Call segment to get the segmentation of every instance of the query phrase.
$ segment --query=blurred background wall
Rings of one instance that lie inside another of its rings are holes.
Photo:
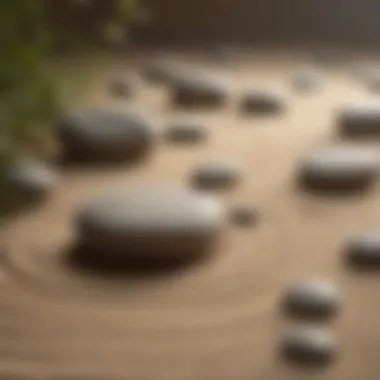
[[[262,46],[290,45],[294,46],[327,45],[336,45],[355,48],[376,48],[380,46],[380,0],[375,0],[146,0],[142,3],[149,9],[150,19],[148,23],[132,29],[135,43],[146,45],[191,45],[196,46],[224,42],[234,42]],[[97,4],[93,15],[74,20],[70,18],[70,12],[63,10],[65,1],[55,0],[51,2],[55,19],[65,23],[77,23],[82,33],[91,33],[91,23],[97,13],[105,12],[110,3],[106,0],[91,0]]]

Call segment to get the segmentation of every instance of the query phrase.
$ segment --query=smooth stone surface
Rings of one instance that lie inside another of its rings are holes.
[[[208,130],[202,122],[194,120],[181,120],[172,124],[168,129],[166,133],[166,136],[168,140],[178,143],[191,143],[200,142],[206,140],[208,136]]]
[[[172,103],[180,107],[218,107],[223,105],[227,102],[229,95],[229,88],[228,83],[223,80],[223,79],[208,73],[194,73],[190,74],[188,73],[178,77],[177,79],[172,82],[171,91]]]
[[[332,336],[325,330],[317,328],[300,326],[294,328],[283,337],[282,344],[282,353],[285,359],[304,365],[325,365],[332,361],[336,355],[337,351],[337,346]]]
[[[91,249],[101,252],[106,260],[115,260],[115,258],[131,258],[151,260],[168,259],[184,259],[201,256],[208,253],[211,246],[215,241],[224,220],[224,211],[220,203],[213,199],[185,189],[166,187],[150,187],[148,188],[122,189],[118,192],[111,193],[100,199],[94,201],[79,212],[77,219],[77,227],[82,244]]]
[[[153,83],[162,84],[164,83],[169,84],[177,78],[182,72],[179,64],[173,61],[166,58],[155,58],[146,63],[143,69],[143,75],[145,78]]]
[[[65,156],[71,160],[102,161],[114,160],[119,161],[129,158],[134,158],[139,157],[149,152],[152,148],[154,144],[156,135],[152,122],[147,118],[140,114],[134,113],[126,113],[105,109],[85,109],[74,112],[69,115],[60,123],[59,130],[59,135],[63,148]]]
[[[241,168],[234,162],[229,160],[216,160],[205,164],[196,169],[192,177],[192,182],[195,187],[205,189],[229,189],[233,187],[238,183],[241,178],[242,174]]]
[[[359,234],[350,238],[347,244],[346,252],[348,263],[353,265],[380,268],[380,231],[371,231],[365,233]]]
[[[294,88],[299,91],[305,92],[309,92],[314,91],[318,89],[322,86],[322,78],[321,74],[317,71],[313,70],[304,70],[295,74],[292,79],[292,83]]]
[[[57,173],[52,169],[48,167],[45,163],[30,159],[25,159],[16,162],[9,168],[6,174],[6,182],[15,193],[28,197],[39,197],[46,196],[55,186],[59,177]]]
[[[344,136],[371,137],[376,137],[380,138],[380,105],[372,104],[358,104],[349,106],[340,111],[338,118],[338,123],[339,133]]]
[[[138,90],[140,86],[140,83],[137,77],[131,76],[123,76],[125,77],[120,76],[120,77],[115,78],[111,81],[110,88],[111,93],[115,96],[120,97],[124,97],[129,98],[136,95]]]
[[[377,176],[379,167],[379,155],[375,150],[353,146],[338,145],[334,146],[324,147],[310,154],[303,160],[300,170],[300,179],[303,186],[320,190],[325,189],[346,190],[363,189],[369,187],[375,180]]]
[[[233,208],[231,212],[231,219],[234,224],[238,226],[245,227],[250,227],[255,224],[259,221],[260,217],[257,211],[248,207],[240,206],[236,206],[238,207]]]
[[[212,52],[212,56],[215,60],[217,62],[221,62],[223,63],[230,62],[237,58],[241,52],[241,49],[237,46],[233,44],[227,44],[225,45],[220,45],[213,48]]]
[[[240,102],[240,107],[242,111],[246,113],[259,114],[277,114],[283,112],[285,109],[285,99],[278,93],[274,91],[261,89],[252,89],[245,92],[242,96]]]
[[[286,312],[294,316],[309,318],[329,318],[335,314],[339,305],[339,297],[336,288],[330,283],[320,280],[314,280],[306,282],[295,285],[286,291],[284,299],[284,304]]]

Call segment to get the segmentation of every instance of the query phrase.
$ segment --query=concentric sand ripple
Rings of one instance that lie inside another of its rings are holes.
[[[14,243],[7,255],[8,270],[23,284],[34,291],[54,297],[63,297],[70,301],[78,301],[82,303],[105,302],[117,305],[122,300],[123,308],[151,310],[160,309],[164,306],[168,308],[196,309],[206,307],[212,303],[215,307],[224,307],[241,302],[247,302],[272,291],[273,287],[261,286],[262,280],[274,265],[278,264],[280,258],[279,245],[270,226],[264,224],[255,230],[245,231],[226,231],[223,242],[208,262],[201,262],[187,268],[150,277],[132,276],[121,278],[106,278],[75,271],[65,263],[66,245],[50,239],[48,243],[32,246],[17,244],[18,239],[12,239]],[[274,285],[277,279],[273,279]]]

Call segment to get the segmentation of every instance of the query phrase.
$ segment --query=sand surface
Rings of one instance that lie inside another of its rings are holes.
[[[177,146],[161,141],[147,162],[135,167],[89,168],[66,169],[58,188],[42,207],[14,219],[0,230],[5,255],[0,280],[0,379],[131,380],[275,380],[280,379],[377,380],[380,369],[380,309],[378,305],[380,278],[375,274],[355,274],[343,264],[342,248],[349,235],[367,228],[377,228],[380,221],[379,187],[364,196],[341,199],[319,198],[300,192],[295,186],[296,165],[303,156],[315,148],[336,139],[334,131],[335,109],[349,100],[377,98],[356,82],[351,72],[355,62],[348,61],[341,65],[324,68],[325,86],[317,92],[303,95],[290,90],[290,76],[309,63],[305,57],[279,54],[258,54],[217,69],[231,81],[234,93],[229,106],[217,111],[204,111],[198,115],[211,131],[208,143],[189,147]],[[104,280],[73,273],[61,263],[64,252],[75,237],[72,222],[77,207],[108,190],[118,186],[149,185],[159,183],[187,186],[193,168],[203,161],[221,157],[230,157],[239,162],[244,171],[243,181],[235,190],[215,195],[229,207],[246,204],[260,212],[260,222],[252,228],[238,228],[228,223],[211,262],[169,275],[144,279]],[[340,347],[336,362],[323,371],[312,373],[279,362],[277,346],[283,332],[292,322],[283,317],[279,304],[284,287],[295,282],[320,276],[335,282],[342,295],[343,307],[338,317],[325,327],[333,330]],[[145,84],[137,98],[130,101],[112,98],[107,91],[107,82],[115,71],[137,67],[126,60],[112,65],[99,76],[84,103],[88,105],[107,105],[121,109],[139,109],[152,116],[162,131],[168,123],[186,113],[172,108],[165,89]],[[238,94],[249,85],[266,85],[284,92],[287,99],[287,113],[277,117],[243,117],[237,110]],[[179,55],[178,60],[213,69],[217,66],[205,63],[198,57]]]

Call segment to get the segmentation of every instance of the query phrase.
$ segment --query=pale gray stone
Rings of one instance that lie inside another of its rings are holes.
[[[299,364],[310,365],[324,365],[329,363],[333,360],[337,353],[337,345],[333,337],[329,333],[329,332],[319,328],[299,326],[300,327],[295,327],[284,336],[282,342],[282,353],[285,359]]]
[[[65,156],[71,160],[82,159],[88,161],[93,161],[124,160],[130,158],[139,157],[149,152],[152,148],[155,142],[156,132],[152,122],[146,117],[137,113],[124,113],[117,111],[106,109],[90,109],[75,111],[62,120],[59,126],[59,135],[63,148]]]
[[[183,259],[201,256],[208,252],[218,235],[224,220],[224,211],[222,206],[218,201],[189,190],[160,186],[146,188],[122,189],[118,192],[111,193],[100,199],[94,201],[79,211],[77,219],[78,231],[82,244],[91,249],[102,252],[110,260],[122,257],[151,260],[162,259]]]
[[[179,107],[218,107],[226,104],[229,96],[229,84],[221,78],[208,73],[200,73],[185,73],[172,82],[171,91],[172,102]]]
[[[300,179],[302,184],[307,187],[316,189],[357,190],[367,188],[374,183],[377,177],[379,166],[379,156],[376,151],[368,148],[352,146],[337,145],[322,148],[313,152],[306,157],[301,164],[300,173]]]
[[[18,160],[12,164],[11,164],[6,173],[6,181],[11,190],[19,195],[32,198],[45,196],[51,192],[51,191],[56,185],[59,178],[58,174],[46,164],[37,160],[27,158]]]
[[[339,305],[339,297],[337,289],[330,283],[322,280],[313,280],[297,284],[288,289],[285,293],[284,301],[284,305],[287,312],[294,316],[309,318],[330,318],[337,312]]]

